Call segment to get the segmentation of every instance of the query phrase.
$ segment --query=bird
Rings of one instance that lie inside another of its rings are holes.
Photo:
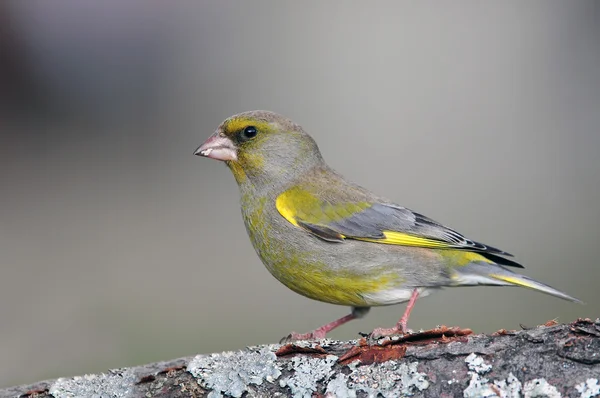
[[[494,247],[469,239],[457,231],[374,193],[348,180],[327,165],[314,139],[299,125],[287,118],[274,112],[257,110],[237,114],[224,120],[207,140],[195,150],[193,154],[225,162],[239,187],[241,211],[247,233],[256,252],[270,273],[292,291],[314,300],[351,307],[349,314],[306,333],[291,333],[281,341],[322,339],[332,330],[352,320],[365,316],[371,307],[384,306],[408,302],[405,312],[394,327],[374,329],[370,336],[378,337],[409,333],[408,320],[417,299],[445,287],[476,286],[517,286],[531,289],[574,302],[580,300],[510,269],[524,268],[521,264],[509,259],[512,255]]]

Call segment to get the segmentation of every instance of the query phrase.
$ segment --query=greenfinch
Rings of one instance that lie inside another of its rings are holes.
[[[350,314],[324,325],[309,333],[291,333],[286,340],[320,339],[333,329],[351,320],[364,316],[372,306],[384,306],[409,301],[405,313],[395,327],[375,329],[371,335],[380,336],[407,332],[407,321],[417,298],[444,287],[487,285],[494,286],[522,286],[575,302],[579,300],[540,282],[514,272],[507,267],[524,268],[519,264],[507,258],[510,254],[496,248],[468,239],[461,234],[421,214],[411,211],[346,180],[326,164],[313,138],[298,125],[283,116],[267,111],[250,111],[230,117],[195,151],[196,155],[224,161],[232,173],[240,189],[242,215],[248,235],[259,257],[273,276],[290,289],[306,297],[324,302],[353,307]]]

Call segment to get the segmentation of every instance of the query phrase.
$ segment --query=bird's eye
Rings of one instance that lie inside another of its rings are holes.
[[[248,126],[244,128],[244,129],[241,133],[241,138],[244,140],[248,140],[253,138],[257,135],[257,131],[256,127],[252,126]]]

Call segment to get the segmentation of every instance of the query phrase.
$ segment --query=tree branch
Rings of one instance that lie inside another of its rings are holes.
[[[469,330],[444,327],[399,338],[374,341],[361,340],[346,342],[326,340],[293,344],[250,347],[240,351],[190,357],[138,367],[112,370],[105,374],[64,378],[0,390],[0,398],[15,397],[194,397],[243,396],[346,397],[379,396],[389,397],[406,396],[439,397],[443,396],[556,397],[591,397],[600,395],[600,320],[581,319],[571,324],[558,325],[551,322],[543,326],[516,332],[500,331],[490,335],[472,335]]]

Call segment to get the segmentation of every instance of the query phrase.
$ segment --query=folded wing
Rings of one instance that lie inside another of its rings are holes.
[[[454,230],[444,226],[427,217],[403,207],[388,203],[365,200],[353,200],[348,197],[336,198],[326,194],[324,200],[307,190],[296,187],[281,194],[277,199],[276,205],[281,215],[293,224],[304,229],[326,241],[333,242],[343,242],[348,239],[360,240],[376,243],[408,246],[437,249],[449,249],[476,252],[497,263],[510,266],[523,267],[519,264],[499,256],[511,256],[512,255],[496,248],[471,240]]]

